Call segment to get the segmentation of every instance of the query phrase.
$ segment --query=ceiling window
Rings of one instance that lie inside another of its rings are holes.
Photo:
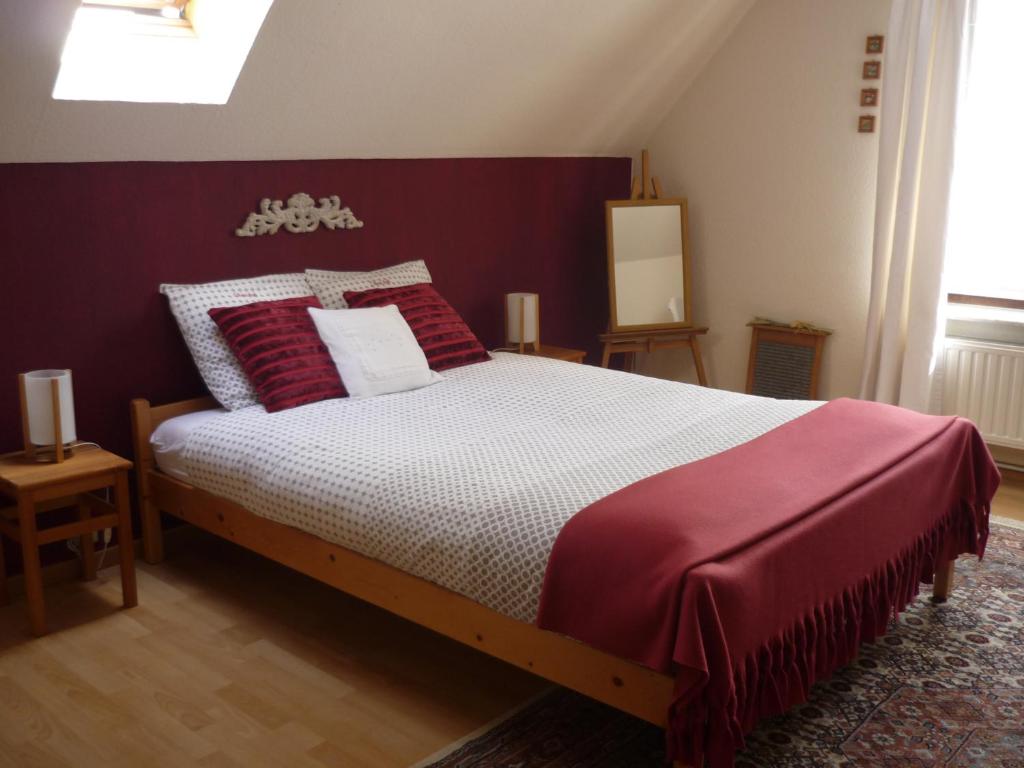
[[[981,0],[977,4],[964,104],[957,129],[956,160],[949,218],[949,231],[945,278],[948,293],[1009,300],[1024,300],[1024,239],[1021,235],[1021,220],[1024,215],[1024,102],[1018,97],[1024,80],[1024,48],[1019,37],[1024,25],[1024,3],[1001,0]]]
[[[219,104],[226,103],[273,0],[84,0],[77,9],[62,53],[60,70],[53,91],[54,99],[71,100]]]

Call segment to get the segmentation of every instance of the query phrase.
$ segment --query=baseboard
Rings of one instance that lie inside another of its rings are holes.
[[[1000,466],[1017,471],[1024,471],[1024,450],[1017,449],[998,445],[989,444],[988,446],[993,457]]]
[[[73,581],[82,578],[82,567],[80,556],[74,559],[51,564],[43,567],[41,573],[44,586]],[[202,535],[200,529],[186,525],[164,530],[165,550],[173,551],[176,547],[180,547]],[[7,582],[9,594],[12,599],[24,596],[24,583],[23,574],[9,576]],[[103,570],[119,566],[120,554],[119,545],[110,545],[107,550],[102,566]],[[142,559],[142,540],[135,540],[133,546],[136,562]],[[103,547],[97,547],[96,557],[98,563]]]
[[[990,522],[994,524],[1006,526],[1020,530],[1024,530],[1024,521],[1017,520],[1010,518],[993,515],[990,518]]]

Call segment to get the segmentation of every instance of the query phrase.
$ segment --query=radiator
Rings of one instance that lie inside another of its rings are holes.
[[[942,379],[942,404],[944,413],[965,416],[976,423],[987,443],[1024,450],[1024,346],[955,338],[946,338]]]

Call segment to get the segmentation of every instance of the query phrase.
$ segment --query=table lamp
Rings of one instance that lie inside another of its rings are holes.
[[[531,346],[534,352],[539,351],[540,344],[539,339],[539,295],[535,293],[510,293],[505,295],[506,305],[506,347],[517,347],[520,353],[524,352],[527,346]]]
[[[39,461],[62,462],[72,451],[72,444],[77,440],[74,411],[71,371],[64,369],[45,369],[19,374],[19,385],[23,438],[26,458]]]

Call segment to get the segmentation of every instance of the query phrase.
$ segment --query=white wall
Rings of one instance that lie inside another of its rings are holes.
[[[191,160],[497,156],[630,155],[733,28],[753,0],[429,0],[276,0],[270,9],[228,103],[224,106],[58,101],[51,99],[64,42],[79,0],[0,0],[0,163],[129,160]]]
[[[820,398],[855,395],[858,387],[869,287],[878,134],[858,134],[855,125],[862,110],[858,103],[866,35],[885,32],[891,0],[758,0],[645,144],[652,152],[652,166],[667,192],[689,197],[695,320],[712,328],[703,346],[712,386],[736,390],[744,387],[751,334],[744,325],[756,315],[786,320],[806,320],[835,330],[826,345]],[[678,353],[662,352],[640,362],[640,371],[693,380],[692,365]]]

